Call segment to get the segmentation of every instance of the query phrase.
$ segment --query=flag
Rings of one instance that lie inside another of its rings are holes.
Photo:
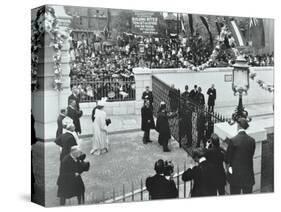
[[[200,18],[202,22],[206,28],[208,32],[211,46],[213,47],[213,41],[212,34],[209,28],[209,25],[205,17],[201,16],[200,17]]]
[[[256,18],[250,18],[249,28],[250,26],[250,28],[254,26],[258,25],[258,19]]]
[[[109,32],[108,25],[106,24],[103,31],[103,34],[105,38],[105,40],[107,40],[109,36]]]
[[[191,35],[195,34],[194,33],[193,23],[193,19],[192,14],[188,14],[189,24]]]
[[[110,11],[111,10],[107,9],[107,26],[109,32],[110,30],[111,16],[111,15]]]
[[[263,20],[261,19],[254,18],[250,18],[249,21],[249,30],[248,35],[249,39],[249,43],[251,43],[254,48],[259,49],[264,47],[265,45],[265,38],[264,27]]]
[[[229,29],[236,42],[236,45],[241,46],[245,46],[245,39],[240,30],[235,20],[234,19],[230,20],[229,21],[228,26],[229,24]]]
[[[220,35],[221,29],[220,25],[218,21],[215,21],[216,26],[218,33],[218,35]]]
[[[182,13],[180,16],[181,30],[183,33],[187,33],[186,32],[184,24],[184,19]]]

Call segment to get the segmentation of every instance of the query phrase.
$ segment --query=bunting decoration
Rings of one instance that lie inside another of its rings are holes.
[[[219,39],[217,39],[217,43],[214,48],[210,56],[208,61],[198,66],[196,66],[192,64],[189,65],[188,68],[189,69],[193,71],[202,71],[207,68],[211,66],[215,61],[217,57],[218,56],[223,44],[223,42],[221,42],[220,37],[223,37],[224,40],[224,37],[230,32],[228,32],[226,27],[222,27],[221,29],[221,33],[220,34]]]
[[[249,76],[250,78],[251,79],[257,83],[261,88],[271,93],[274,92],[274,86],[269,84],[257,77],[257,74],[255,72],[251,71]]]
[[[39,64],[39,50],[43,47],[44,43],[44,38],[47,33],[50,39],[49,47],[52,47],[54,51],[53,59],[54,67],[54,88],[59,91],[63,90],[62,89],[62,75],[61,62],[62,54],[61,50],[64,42],[71,39],[70,34],[70,29],[61,29],[56,18],[54,9],[52,7],[44,6],[37,11],[36,18],[32,23],[32,28],[31,51],[31,65],[32,63],[31,71],[31,75],[32,79],[31,82],[32,88],[32,92],[38,88],[38,83],[37,76]]]
[[[220,51],[223,44],[222,40],[223,41],[227,35],[231,35],[231,32],[227,30],[227,28],[226,27],[223,27],[220,29],[220,33],[219,38],[217,41],[217,43],[210,56],[208,61],[198,66],[193,66],[195,65],[191,64],[188,66],[189,70],[196,71],[194,72],[202,71],[207,68],[211,66],[215,61]],[[261,88],[270,92],[274,92],[274,86],[269,84],[262,80],[256,77],[257,74],[253,72],[251,72],[249,77],[257,83]],[[235,53],[236,57],[240,54],[238,49],[235,47],[231,48],[234,53]]]

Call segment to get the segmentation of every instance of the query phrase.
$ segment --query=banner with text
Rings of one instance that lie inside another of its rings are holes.
[[[132,18],[132,31],[137,34],[155,35],[158,34],[157,25],[158,27],[158,18],[154,16],[154,13],[150,12],[135,12],[134,16]]]

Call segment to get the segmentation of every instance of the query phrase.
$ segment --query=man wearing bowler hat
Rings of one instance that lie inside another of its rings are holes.
[[[248,121],[244,118],[239,118],[237,122],[238,124],[238,133],[236,136],[229,140],[226,156],[226,161],[228,165],[228,178],[230,186],[230,194],[239,194],[242,192],[244,194],[252,193],[253,186],[255,183],[253,165],[253,158],[255,151],[255,140],[246,133],[246,130],[249,126]]]

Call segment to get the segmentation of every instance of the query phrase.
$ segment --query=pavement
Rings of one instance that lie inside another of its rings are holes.
[[[141,123],[141,119],[140,115],[116,115],[114,116],[109,116],[112,122],[109,128],[109,134],[129,132],[136,131],[140,130]],[[248,112],[250,117],[254,119],[258,119],[266,117],[269,118],[273,118],[273,107],[271,103],[266,103],[264,104],[259,104],[245,105],[245,108]],[[80,119],[82,132],[81,137],[84,138],[92,136],[92,122],[90,116],[82,116]],[[217,112],[225,116],[223,117],[231,118],[233,112],[234,112],[235,108],[231,107],[215,107],[215,112]],[[54,137],[57,127],[56,122],[49,124],[48,130],[45,135],[48,141],[52,141],[55,139]]]
[[[154,167],[154,163],[159,159],[172,160],[175,166],[175,171],[177,171],[177,166],[180,172],[184,169],[184,163],[187,169],[194,162],[181,147],[180,149],[178,142],[174,140],[170,143],[171,152],[163,152],[162,147],[157,143],[158,135],[157,131],[151,131],[151,140],[154,142],[144,145],[142,142],[143,131],[133,131],[135,132],[117,133],[109,134],[110,146],[110,152],[99,156],[89,154],[91,147],[91,138],[83,138],[81,144],[81,150],[87,154],[87,160],[91,162],[91,167],[89,171],[82,174],[86,189],[86,204],[100,203],[108,199],[122,195],[124,185],[125,189],[125,193],[131,192],[132,190],[139,189],[142,181],[144,186],[147,177],[155,174]],[[37,142],[33,148],[33,158],[36,184],[36,188],[40,193],[45,187],[46,197],[46,206],[50,207],[59,205],[59,199],[56,197],[57,187],[56,183],[59,172],[59,148],[52,142]],[[67,204],[77,204],[76,197],[67,201]],[[43,156],[41,150],[45,150],[45,165],[39,158]],[[39,180],[45,172],[45,182]]]
[[[143,145],[142,138],[143,133],[140,129],[141,119],[139,115],[121,115],[119,116],[110,116],[112,123],[109,128],[109,137],[111,145],[109,153],[99,156],[94,156],[89,154],[91,147],[92,125],[90,116],[85,116],[81,118],[83,134],[80,136],[82,140],[81,145],[81,149],[87,154],[87,158],[91,163],[91,168],[89,172],[83,174],[83,178],[86,186],[86,203],[90,204],[95,203],[99,203],[112,198],[117,197],[123,194],[123,185],[126,193],[130,192],[134,189],[138,189],[142,179],[144,185],[146,177],[154,174],[153,168],[154,162],[160,158],[174,161],[175,167],[179,166],[179,170],[182,171],[185,163],[187,169],[193,162],[191,157],[181,148],[175,140],[171,142],[172,153],[164,153],[157,142],[157,132],[153,131],[151,133],[152,144]],[[38,142],[33,148],[33,157],[36,182],[36,189],[42,195],[45,188],[46,196],[46,206],[57,206],[59,202],[56,196],[57,187],[56,182],[58,176],[59,166],[59,148],[52,142]],[[271,124],[273,120],[273,112],[271,104],[261,104],[257,105],[246,105],[245,108],[253,119]],[[229,118],[233,112],[235,108],[226,107],[214,109]],[[66,203],[71,205],[76,204],[76,199],[72,198]],[[140,201],[140,194],[135,196],[134,201]],[[144,200],[148,199],[147,191],[143,193]],[[45,182],[39,180],[44,178],[39,176],[45,173]],[[124,201],[132,201],[131,196]],[[180,192],[180,198],[184,197],[183,192]],[[44,155],[45,163],[43,165],[42,155]],[[186,191],[189,192],[189,185],[188,182]],[[55,133],[56,125],[54,122],[53,127]],[[181,188],[184,182],[180,182]],[[188,192],[184,195],[188,197]],[[48,141],[53,141],[53,138]]]

